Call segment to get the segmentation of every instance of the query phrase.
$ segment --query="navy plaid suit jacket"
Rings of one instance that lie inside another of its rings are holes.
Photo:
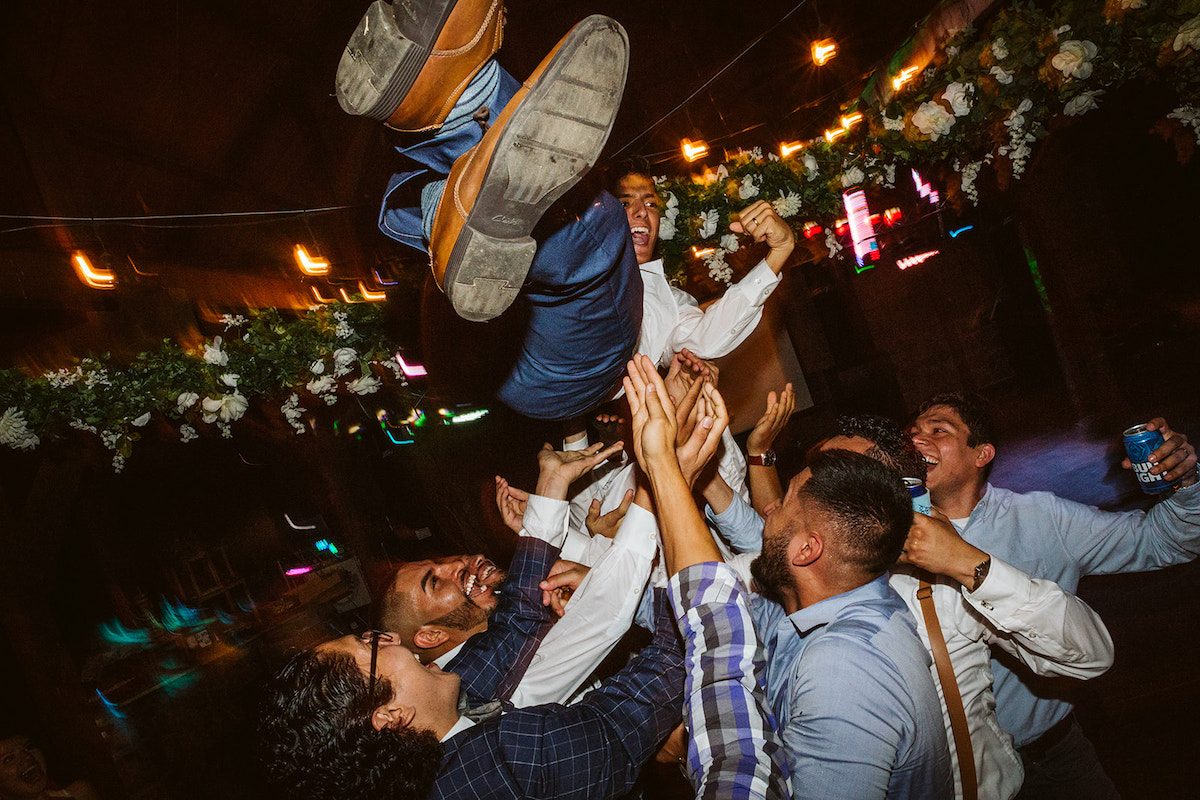
[[[461,677],[461,688],[470,706],[478,706],[493,699],[508,700],[530,663],[542,639],[554,620],[553,614],[541,601],[540,581],[544,580],[558,557],[559,549],[536,537],[522,536],[519,540],[495,611],[486,630],[471,637],[456,656],[447,665],[447,669]]]
[[[654,639],[626,667],[572,707],[553,704],[514,710],[464,731],[447,741],[441,769],[429,797],[462,800],[470,798],[544,798],[558,800],[615,798],[630,791],[642,765],[650,759],[661,742],[680,721],[684,679],[683,653],[665,591],[655,590],[656,628]]]

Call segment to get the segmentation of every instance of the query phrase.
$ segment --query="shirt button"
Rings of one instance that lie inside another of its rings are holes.
[[[1038,638],[1038,634],[1034,632],[1032,632],[1028,635],[1030,639],[1034,639]]]
[[[986,601],[982,601],[981,604],[985,609],[990,610],[988,611],[993,610],[993,606],[990,602]]]

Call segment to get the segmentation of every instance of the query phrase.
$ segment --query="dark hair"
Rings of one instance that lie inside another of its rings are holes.
[[[897,470],[869,456],[844,450],[831,450],[818,453],[809,464],[811,476],[799,491],[801,497],[816,504],[830,519],[835,528],[839,551],[846,563],[870,575],[881,574],[896,561],[913,521],[913,514],[910,496]]]
[[[866,414],[842,417],[837,418],[836,425],[839,434],[848,437],[860,437],[871,442],[872,446],[866,454],[898,470],[903,477],[925,479],[927,468],[924,459],[913,445],[912,440],[895,422],[883,416]]]
[[[972,448],[987,443],[995,444],[992,422],[988,407],[987,401],[978,395],[950,392],[936,395],[922,403],[916,413],[917,418],[935,406],[947,406],[956,412],[968,429],[967,445]]]
[[[376,730],[371,721],[375,709],[392,699],[392,687],[386,678],[378,678],[371,693],[365,676],[349,654],[320,654],[312,650],[296,655],[270,680],[261,710],[258,733],[261,758],[271,784],[291,800],[338,800],[355,797],[426,798],[439,770],[444,748],[431,731],[405,728]]]
[[[618,192],[621,180],[630,175],[636,175],[645,177],[653,181],[649,163],[643,156],[630,156],[612,162],[605,167],[604,174],[604,182],[606,190],[615,197],[619,197]]]

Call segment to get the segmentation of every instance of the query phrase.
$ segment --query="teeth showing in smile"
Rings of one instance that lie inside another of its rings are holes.
[[[464,584],[464,591],[468,598],[471,594],[477,579],[475,574],[470,574],[467,578]]]
[[[479,568],[479,572],[468,575],[464,581],[463,586],[463,590],[467,597],[471,597],[488,593],[492,589],[485,583],[496,570],[495,566],[489,562],[483,565]]]
[[[649,228],[644,226],[634,226],[630,228],[632,234],[642,234],[649,235]]]
[[[931,466],[937,465],[939,463],[937,459],[929,456],[923,456],[926,463]]]

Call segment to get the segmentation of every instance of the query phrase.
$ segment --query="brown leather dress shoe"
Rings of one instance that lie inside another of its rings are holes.
[[[505,11],[501,0],[376,0],[361,18],[342,55],[336,77],[336,95],[345,112],[386,122],[391,127],[404,131],[432,130],[440,126],[475,74],[501,46]]]
[[[596,14],[577,24],[558,44],[511,99],[479,144],[455,161],[435,213],[429,245],[434,276],[461,317],[477,322],[497,317],[514,301],[522,286],[537,247],[530,233],[547,209],[585,175],[598,158],[611,131],[624,88],[628,64],[628,38],[620,23]]]

